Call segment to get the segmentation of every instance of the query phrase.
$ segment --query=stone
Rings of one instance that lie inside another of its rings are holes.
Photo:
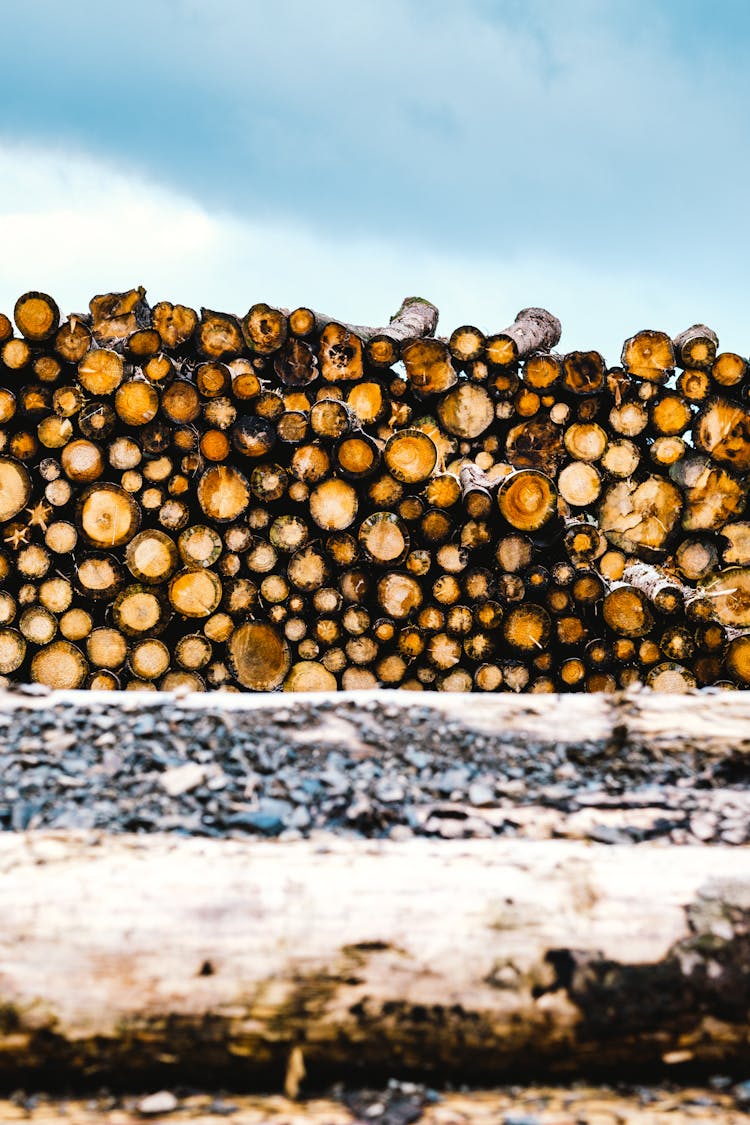
[[[172,1092],[167,1090],[162,1090],[146,1096],[137,1103],[137,1109],[140,1114],[146,1117],[172,1113],[178,1108],[178,1100]]]
[[[160,775],[159,780],[162,787],[170,796],[176,797],[189,792],[201,785],[207,776],[205,767],[193,762],[184,765],[167,769]]]

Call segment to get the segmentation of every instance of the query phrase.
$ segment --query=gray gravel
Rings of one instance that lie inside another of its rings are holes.
[[[290,705],[280,696],[278,709],[253,712],[145,703],[134,712],[106,704],[51,706],[0,713],[0,828],[5,830],[48,829],[99,829],[118,832],[244,837],[306,836],[328,829],[359,836],[406,838],[413,835],[453,838],[506,836],[583,838],[613,844],[656,840],[674,844],[742,844],[750,841],[750,770],[745,757],[715,759],[693,748],[676,755],[622,754],[605,745],[509,740],[501,732],[472,731],[422,703],[399,715],[384,745],[383,703],[316,702],[313,696]]]

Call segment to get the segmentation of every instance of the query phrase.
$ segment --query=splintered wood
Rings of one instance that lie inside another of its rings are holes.
[[[718,349],[717,335],[701,324],[672,337],[648,329],[625,342],[619,367],[609,368],[596,350],[557,354],[561,323],[544,309],[523,309],[507,329],[488,335],[470,324],[437,337],[437,308],[411,297],[385,327],[347,325],[306,307],[288,311],[256,303],[243,317],[161,301],[151,308],[139,289],[93,297],[88,312],[63,319],[53,298],[35,291],[18,298],[12,320],[0,313],[0,677],[57,688],[300,691],[394,687],[448,691],[614,691],[640,681],[662,691],[750,686],[750,416],[746,360]]]

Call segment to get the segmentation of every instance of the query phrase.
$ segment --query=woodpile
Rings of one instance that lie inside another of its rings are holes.
[[[0,314],[0,577],[0,676],[59,688],[299,691],[393,687],[450,691],[613,691],[641,682],[662,691],[750,685],[750,416],[746,360],[719,349],[712,329],[697,324],[673,339],[663,332],[641,331],[624,343],[620,366],[610,369],[597,351],[556,353],[561,323],[544,309],[523,309],[505,331],[489,335],[470,325],[438,337],[436,307],[410,297],[387,326],[348,326],[305,307],[287,311],[256,303],[243,317],[160,302],[151,308],[140,289],[93,297],[88,313],[63,320],[53,298],[33,291],[18,299],[12,320]]]

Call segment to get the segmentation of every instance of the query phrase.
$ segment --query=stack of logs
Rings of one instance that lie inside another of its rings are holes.
[[[438,338],[436,308],[422,299],[407,299],[389,325],[379,328],[345,325],[302,307],[290,312],[257,303],[242,317],[161,302],[150,308],[141,289],[95,297],[87,314],[62,319],[53,298],[33,291],[17,300],[13,322],[0,314],[0,675],[59,688],[318,690],[388,687],[458,691],[611,691],[639,682],[673,692],[714,683],[727,688],[750,685],[750,416],[746,359],[718,349],[717,336],[703,325],[677,336],[643,330],[624,344],[620,367],[608,368],[598,351],[556,354],[561,324],[544,309],[524,309],[505,331],[488,336],[470,325]]]

